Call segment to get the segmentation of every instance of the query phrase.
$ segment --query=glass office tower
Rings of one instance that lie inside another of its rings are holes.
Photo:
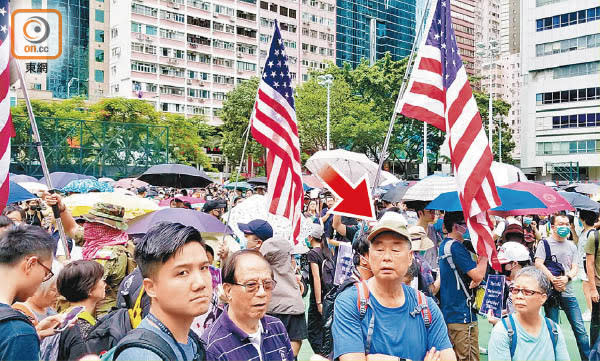
[[[337,0],[336,49],[336,62],[338,66],[348,63],[355,67],[364,59],[374,61],[389,52],[394,60],[402,59],[410,53],[415,36],[416,20],[416,0]]]
[[[59,10],[62,15],[62,55],[57,59],[48,61],[47,90],[52,91],[54,97],[62,99],[79,95],[88,97],[89,58],[89,0],[48,0],[48,8]]]

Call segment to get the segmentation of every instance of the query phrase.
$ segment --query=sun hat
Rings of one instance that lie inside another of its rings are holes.
[[[374,226],[371,231],[367,238],[371,242],[381,233],[386,231],[390,231],[398,234],[402,236],[408,240],[411,240],[411,235],[407,228],[407,222],[405,218],[400,214],[396,212],[392,212],[388,211],[382,217]]]
[[[126,224],[124,219],[125,209],[124,207],[108,203],[98,202],[92,208],[88,213],[80,216],[88,222],[100,223],[116,229],[124,231],[128,228],[127,224]]]
[[[530,260],[530,256],[529,252],[525,246],[519,243],[515,242],[505,242],[500,248],[498,252],[498,260],[500,264],[506,264],[512,262],[521,262]]]
[[[434,247],[434,243],[427,235],[422,226],[414,225],[410,227],[409,226],[408,230],[410,234],[410,238],[412,245],[411,251],[424,251]]]
[[[316,239],[321,239],[322,236],[324,232],[324,227],[319,223],[312,223],[309,235],[310,236]]]

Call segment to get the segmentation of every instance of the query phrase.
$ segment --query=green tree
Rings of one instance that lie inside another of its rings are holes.
[[[501,99],[494,99],[492,103],[495,125],[492,129],[492,152],[494,155],[494,160],[499,161],[498,153],[499,149],[498,142],[498,119],[502,118],[503,119],[508,115],[510,108],[510,104]],[[514,161],[511,155],[515,147],[515,143],[513,139],[514,132],[507,122],[502,121],[502,162],[512,164]],[[473,93],[477,103],[482,120],[486,136],[488,135],[488,128],[489,120],[488,116],[489,112],[489,93],[483,93],[475,90]]]

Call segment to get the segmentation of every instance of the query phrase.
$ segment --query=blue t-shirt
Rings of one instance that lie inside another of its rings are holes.
[[[403,285],[405,297],[405,303],[401,307],[389,308],[382,306],[371,293],[370,298],[370,304],[364,317],[361,321],[357,303],[357,287],[350,287],[344,291],[336,298],[332,331],[334,341],[334,360],[341,355],[349,353],[365,353],[366,345],[366,338],[370,319],[375,315],[373,334],[369,354],[385,354],[413,360],[423,360],[428,350],[434,347],[438,350],[453,348],[448,337],[447,328],[439,308],[431,298],[427,297],[428,305],[432,315],[432,323],[427,329],[419,312],[414,318],[410,314],[418,304],[417,297],[415,291],[407,285]]]
[[[40,356],[40,344],[38,336],[34,327],[30,324],[21,320],[11,320],[0,323],[0,360],[6,361],[35,360],[39,360]],[[11,307],[6,304],[0,303],[0,309]]]
[[[118,357],[115,361],[163,361],[158,355],[151,351],[146,349],[135,347],[125,349]],[[144,318],[138,327],[141,328],[153,331],[164,339],[171,347],[177,357],[178,360],[184,360],[173,338],[158,328],[151,324],[147,318]],[[194,359],[196,348],[195,343],[189,336],[187,344],[178,343],[183,350],[188,361],[190,361]]]
[[[444,254],[444,246],[451,238],[446,238],[440,244],[438,252],[440,258],[439,263],[441,279],[440,288],[440,298],[441,310],[447,323],[457,323],[462,324],[477,321],[477,317],[468,306],[466,302],[466,297],[463,290],[457,288],[457,281],[454,273],[449,264],[447,259],[441,259]],[[466,273],[475,268],[477,264],[473,260],[470,253],[461,242],[455,240],[451,247],[452,259],[460,275],[464,275],[463,281],[468,289],[470,282],[466,282],[468,278]]]

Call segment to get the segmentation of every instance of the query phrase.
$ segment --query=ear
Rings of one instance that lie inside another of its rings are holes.
[[[232,285],[227,283],[225,283],[222,285],[224,294],[226,299],[229,301],[232,297],[231,293],[232,289]]]
[[[260,249],[262,246],[264,242],[262,240],[258,239],[256,240],[257,244],[257,248]]]
[[[414,259],[414,251],[411,250],[409,253],[409,261],[411,265]]]
[[[143,284],[144,290],[148,295],[151,298],[156,298],[157,291],[156,288],[156,282],[150,278],[144,278],[143,280]]]
[[[24,258],[21,262],[21,266],[20,266],[25,274],[28,275],[30,274],[34,267],[39,261],[37,256],[33,256],[28,258]]]

